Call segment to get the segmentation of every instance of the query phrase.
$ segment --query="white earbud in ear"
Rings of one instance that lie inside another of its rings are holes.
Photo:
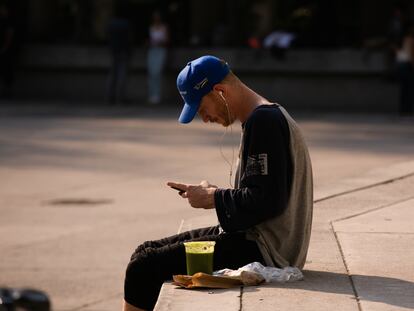
[[[219,91],[219,95],[221,96],[227,106],[227,104],[225,98],[224,99],[223,92],[221,91]]]

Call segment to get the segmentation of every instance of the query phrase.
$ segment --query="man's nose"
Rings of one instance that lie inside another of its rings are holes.
[[[200,115],[204,123],[208,123],[209,119],[209,118],[206,114],[200,113]]]

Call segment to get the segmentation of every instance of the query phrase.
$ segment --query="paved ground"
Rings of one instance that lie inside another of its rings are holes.
[[[174,180],[197,183],[203,178],[224,187],[228,185],[228,166],[219,154],[219,144],[223,129],[214,125],[203,125],[199,121],[187,126],[178,125],[175,119],[178,112],[170,107],[123,109],[58,110],[49,113],[50,107],[26,110],[1,107],[0,112],[0,246],[0,285],[15,286],[31,286],[45,290],[51,295],[55,311],[72,310],[117,310],[120,306],[124,268],[134,247],[142,241],[175,233],[183,220],[196,220],[203,217],[214,222],[214,215],[192,209],[172,191],[165,187],[165,181]],[[315,197],[319,199],[365,186],[380,176],[384,178],[397,174],[404,174],[407,162],[414,160],[414,121],[385,116],[325,115],[306,116],[293,114],[298,120],[309,143],[315,178]],[[395,243],[388,231],[378,232],[381,236],[366,234],[363,244],[353,235],[371,220],[361,217],[357,222],[341,221],[333,223],[338,232],[337,239],[347,247],[342,251],[351,258],[348,265],[360,276],[355,285],[373,282],[382,282],[389,275],[377,266],[365,267],[358,258],[376,256],[375,247],[380,251],[384,245],[375,241],[384,241],[386,247],[392,247]],[[231,158],[233,145],[236,153],[240,130],[235,126],[233,135],[229,134],[223,139],[223,150],[227,158]],[[413,240],[411,233],[404,231],[400,240],[406,247],[405,255],[414,260],[411,248]],[[314,233],[314,240],[336,249],[336,242],[322,232]],[[387,215],[377,214],[378,219],[408,220],[391,209],[384,211]],[[319,266],[311,266],[322,256],[313,252],[311,247],[309,269],[320,271]],[[412,212],[412,201],[401,202],[402,206],[391,200],[390,205]],[[412,178],[397,185],[405,191],[412,189]],[[325,283],[314,289],[315,293],[330,292]],[[401,273],[399,281],[414,282],[412,270],[407,278]],[[364,192],[369,202],[383,192],[370,193]],[[341,271],[325,272],[342,274],[345,282],[349,282],[344,266]],[[378,275],[376,279],[364,277],[368,268],[369,275]],[[399,222],[394,222],[396,229],[406,228]],[[407,308],[407,302],[392,305]],[[341,259],[341,254],[332,254],[336,261]],[[257,303],[252,297],[251,307]],[[250,308],[247,300],[243,307]]]

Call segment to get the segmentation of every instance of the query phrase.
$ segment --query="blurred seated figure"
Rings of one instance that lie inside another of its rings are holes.
[[[279,30],[272,32],[265,37],[263,41],[263,47],[270,50],[273,56],[278,59],[282,60],[286,58],[286,52],[290,47],[295,38],[294,34],[290,32]]]

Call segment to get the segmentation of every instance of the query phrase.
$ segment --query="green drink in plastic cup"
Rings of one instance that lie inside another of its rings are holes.
[[[208,274],[213,274],[213,261],[215,241],[198,241],[196,242],[184,242],[186,254],[187,275],[193,275],[198,272],[202,272]]]

